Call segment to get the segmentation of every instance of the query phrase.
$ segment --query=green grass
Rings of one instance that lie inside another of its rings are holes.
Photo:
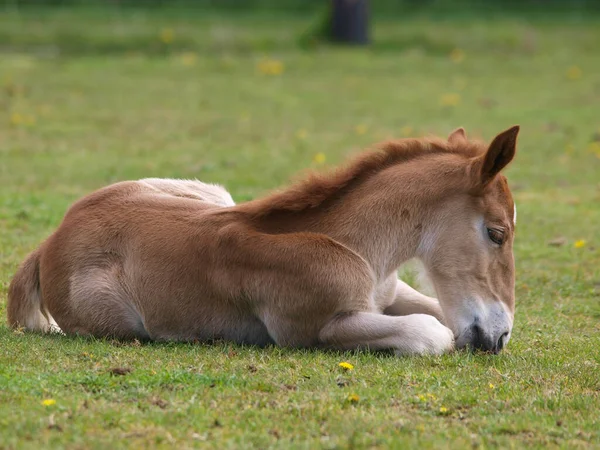
[[[0,315],[4,317],[7,286],[20,261],[57,226],[72,201],[110,182],[145,177],[192,177],[224,184],[238,202],[254,198],[284,183],[299,170],[320,167],[314,156],[322,152],[329,167],[367,145],[391,136],[445,134],[462,125],[470,135],[487,138],[516,123],[522,125],[518,156],[508,173],[520,214],[515,249],[517,264],[517,311],[513,339],[500,356],[457,353],[441,357],[395,358],[388,355],[248,348],[225,343],[212,345],[162,344],[141,345],[68,337],[19,334],[0,325],[0,448],[189,448],[350,448],[475,447],[600,448],[600,211],[600,57],[600,20],[591,17],[582,22],[464,21],[381,21],[375,30],[374,49],[346,49],[322,46],[306,51],[295,45],[312,18],[193,16],[126,13],[110,18],[66,11],[46,15],[4,13],[0,18],[0,187]],[[266,76],[256,68],[266,57],[283,63],[283,74]],[[448,55],[459,47],[465,59],[455,63]],[[343,360],[356,367],[347,374],[337,366]],[[173,42],[161,42],[160,33],[171,29]],[[132,369],[124,376],[110,374],[117,366]],[[562,247],[548,244],[557,237],[565,238]],[[55,405],[42,406],[43,399],[55,399]],[[574,248],[576,240],[586,240],[583,248]]]

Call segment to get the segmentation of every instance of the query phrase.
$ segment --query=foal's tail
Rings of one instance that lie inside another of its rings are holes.
[[[10,284],[8,292],[7,317],[9,326],[16,329],[23,328],[33,331],[51,331],[53,319],[43,310],[40,290],[39,275],[39,265],[40,249],[37,249],[29,255],[19,268]]]

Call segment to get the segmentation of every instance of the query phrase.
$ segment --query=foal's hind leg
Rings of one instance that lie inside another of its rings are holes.
[[[57,311],[56,319],[64,332],[69,333],[121,339],[135,339],[146,340],[150,337],[146,330],[140,313],[134,305],[123,283],[119,265],[99,267],[78,271],[70,277],[70,294],[68,310]]]
[[[433,316],[441,322],[445,321],[440,304],[437,299],[423,295],[405,283],[400,280],[397,280],[394,303],[384,310],[384,314],[392,316],[404,316],[412,314],[427,314]]]
[[[454,340],[452,331],[443,325],[433,316],[421,314],[416,314],[399,317],[395,317],[369,312],[358,312],[336,317],[323,327],[319,335],[320,341],[327,346],[342,350],[365,348],[376,350],[392,349],[398,355],[421,354],[440,354],[452,350],[454,345]]]

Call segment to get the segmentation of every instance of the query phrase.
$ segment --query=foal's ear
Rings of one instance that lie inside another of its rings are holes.
[[[516,149],[516,141],[520,126],[514,126],[509,129],[497,135],[491,143],[483,158],[480,173],[480,181],[484,186],[488,183],[505,167],[511,162],[515,155]]]
[[[465,128],[460,127],[453,131],[448,137],[448,141],[453,144],[459,142],[467,140],[466,133],[464,129]]]

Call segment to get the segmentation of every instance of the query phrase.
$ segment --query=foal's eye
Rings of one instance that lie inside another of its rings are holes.
[[[499,229],[489,228],[487,230],[488,236],[492,242],[493,242],[498,245],[502,245],[504,240],[504,231]]]

